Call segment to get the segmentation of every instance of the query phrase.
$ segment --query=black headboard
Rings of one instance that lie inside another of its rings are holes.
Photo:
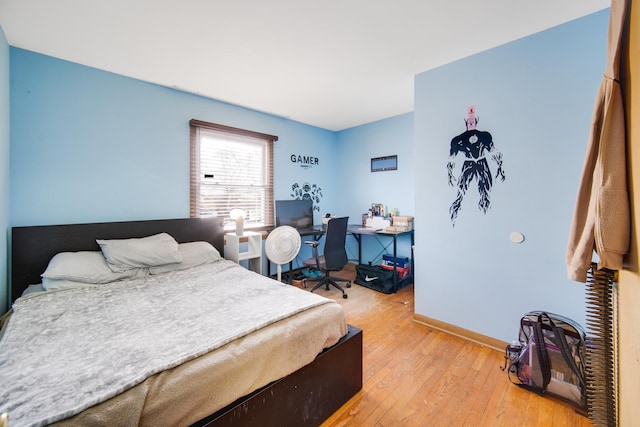
[[[193,218],[141,221],[96,223],[61,225],[12,227],[11,288],[10,302],[15,301],[29,285],[41,283],[41,275],[54,255],[60,252],[99,250],[96,239],[116,239],[144,237],[162,232],[168,233],[180,243],[196,241],[207,241],[217,248],[220,253],[224,256],[224,232],[221,218],[211,217],[207,218]]]

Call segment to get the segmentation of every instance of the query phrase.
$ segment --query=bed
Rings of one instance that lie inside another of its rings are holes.
[[[362,331],[345,323],[341,307],[336,303],[254,273],[223,259],[186,266],[186,248],[204,242],[223,254],[224,234],[218,218],[184,219],[24,227],[12,228],[11,293],[14,311],[3,326],[0,352],[0,382],[20,385],[9,389],[29,411],[25,415],[14,409],[13,425],[215,425],[306,426],[318,425],[362,388]],[[116,244],[169,235],[184,256],[174,264],[158,265],[156,274],[146,274],[90,287],[55,289],[23,295],[30,286],[43,282],[42,274],[50,269],[54,257],[61,253],[102,253],[110,263],[119,261],[109,252]],[[60,356],[70,365],[62,375],[46,367],[49,357]],[[106,360],[107,367],[86,368],[75,359],[89,359],[91,364]],[[73,349],[81,342],[90,340],[92,334],[101,335],[79,353]],[[33,338],[18,344],[34,324],[38,329]],[[46,393],[63,400],[63,406],[56,400],[51,411],[45,408],[51,398]],[[65,320],[57,336],[51,331],[61,318]],[[70,312],[82,312],[83,318],[67,321]],[[142,314],[150,316],[150,324],[137,323]],[[271,306],[288,307],[284,313],[271,312]],[[152,341],[153,347],[142,351],[143,341]],[[55,337],[55,344],[47,345],[48,334]],[[0,402],[0,412],[12,403]],[[48,391],[47,382],[61,390]],[[134,347],[126,340],[136,335]],[[66,340],[76,340],[55,351]],[[269,303],[267,298],[277,298],[278,303]],[[106,391],[94,386],[108,384]],[[135,319],[124,320],[130,311]],[[66,322],[79,322],[75,329]],[[187,335],[192,342],[181,341]],[[180,349],[178,356],[169,352]]]

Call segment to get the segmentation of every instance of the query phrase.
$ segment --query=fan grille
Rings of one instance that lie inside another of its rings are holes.
[[[298,254],[301,244],[301,240],[300,235],[296,229],[290,226],[280,226],[273,230],[267,237],[265,244],[265,252],[268,259],[277,264],[284,264],[293,260]]]

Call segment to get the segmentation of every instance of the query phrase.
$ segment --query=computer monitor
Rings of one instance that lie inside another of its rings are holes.
[[[313,227],[313,202],[309,199],[303,199],[299,200],[276,200],[275,204],[276,226],[287,225],[297,228],[309,228]]]

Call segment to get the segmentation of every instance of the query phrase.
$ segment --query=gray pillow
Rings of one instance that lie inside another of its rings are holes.
[[[98,251],[82,251],[80,252],[64,252],[56,254],[50,261],[45,271],[42,275],[43,279],[49,279],[62,280],[92,284],[101,284],[131,278],[143,276],[149,273],[147,269],[131,269],[120,272],[115,272],[108,266],[102,253]]]
[[[187,269],[207,263],[214,262],[223,259],[218,250],[208,242],[201,241],[199,242],[180,243],[178,247],[183,262],[171,264],[167,264],[162,266],[150,267],[149,270],[151,274],[158,274],[171,271]]]
[[[41,283],[39,284],[34,284],[30,285],[22,292],[21,296],[26,296],[32,294],[43,292],[46,291]]]
[[[173,237],[166,233],[161,233],[142,238],[103,240],[96,240],[100,247],[110,269],[115,272],[119,272],[134,268],[142,268],[182,262],[182,258],[178,249],[178,244]]]

